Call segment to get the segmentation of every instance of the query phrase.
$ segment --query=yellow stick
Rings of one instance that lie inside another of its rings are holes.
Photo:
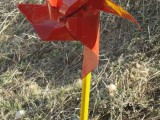
[[[82,83],[82,88],[81,103],[81,107],[80,120],[88,120],[88,111],[89,103],[90,89],[91,74],[90,72],[86,77],[83,78]]]

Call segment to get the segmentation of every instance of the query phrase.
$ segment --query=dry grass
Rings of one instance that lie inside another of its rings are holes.
[[[79,120],[81,89],[81,81],[80,79],[82,59],[82,47],[80,43],[74,42],[70,43],[64,42],[57,42],[47,43],[40,41],[30,24],[29,24],[19,12],[16,7],[17,1],[13,0],[0,1],[0,73],[0,120],[14,120],[16,112],[22,109],[26,111],[25,120]],[[102,13],[101,18],[101,40],[100,63],[98,68],[93,73],[92,86],[90,104],[90,120],[159,120],[160,118],[160,40],[160,2],[157,0],[139,0],[135,1],[131,0],[127,4],[125,0],[121,0],[118,2],[135,16],[144,29],[144,31],[139,31],[134,25],[127,21],[114,16]],[[112,83],[117,86],[117,90],[115,96],[111,97],[106,86]],[[40,4],[43,0],[37,0]],[[35,0],[31,2],[36,2]]]

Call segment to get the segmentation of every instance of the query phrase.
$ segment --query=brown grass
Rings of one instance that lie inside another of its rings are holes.
[[[0,118],[3,120],[14,120],[16,112],[22,109],[26,111],[25,120],[78,120],[79,118],[81,94],[81,82],[80,78],[82,61],[82,47],[80,43],[74,42],[49,42],[47,43],[40,41],[30,24],[25,20],[23,15],[20,14],[16,6],[17,2],[21,2],[23,1],[8,0],[0,1],[0,84]],[[158,120],[160,119],[160,40],[160,2],[157,0],[140,0],[127,2],[124,0],[119,0],[119,4],[120,4],[134,15],[145,31],[140,31],[136,26],[126,20],[117,17],[106,13],[101,13],[101,38],[100,61],[99,67],[93,72],[92,84],[91,87],[90,109],[89,120]],[[109,96],[109,92],[106,86],[112,83],[117,86],[117,91],[114,97]],[[41,3],[44,0],[38,1],[33,0],[30,2],[37,2]]]

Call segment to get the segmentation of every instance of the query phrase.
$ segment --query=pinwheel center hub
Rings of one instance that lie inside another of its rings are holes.
[[[63,16],[60,16],[58,20],[60,22],[66,23],[65,22],[67,21],[67,17]]]

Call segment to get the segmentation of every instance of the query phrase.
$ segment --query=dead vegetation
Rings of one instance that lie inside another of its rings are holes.
[[[65,42],[53,42],[47,43],[40,41],[30,24],[24,18],[22,14],[20,14],[16,7],[17,1],[11,0],[12,1],[6,0],[0,2],[0,84],[0,118],[3,120],[11,120],[15,119],[16,111],[23,110],[27,111],[24,117],[25,120],[77,120],[79,119],[81,92],[81,81],[80,79],[82,59],[82,47],[80,43],[74,42],[69,43]],[[127,1],[123,0],[116,1],[131,12],[142,26],[144,30],[140,31],[136,26],[127,21],[112,15],[101,13],[101,39],[100,62],[99,66],[93,73],[90,106],[90,120],[159,120],[160,118],[160,37],[160,1],[156,0],[139,0],[135,1],[131,0]],[[110,96],[107,85],[114,84],[117,88],[116,92],[114,96]],[[42,1],[34,0],[31,2],[37,2],[41,3]],[[23,2],[21,0],[17,2]]]

